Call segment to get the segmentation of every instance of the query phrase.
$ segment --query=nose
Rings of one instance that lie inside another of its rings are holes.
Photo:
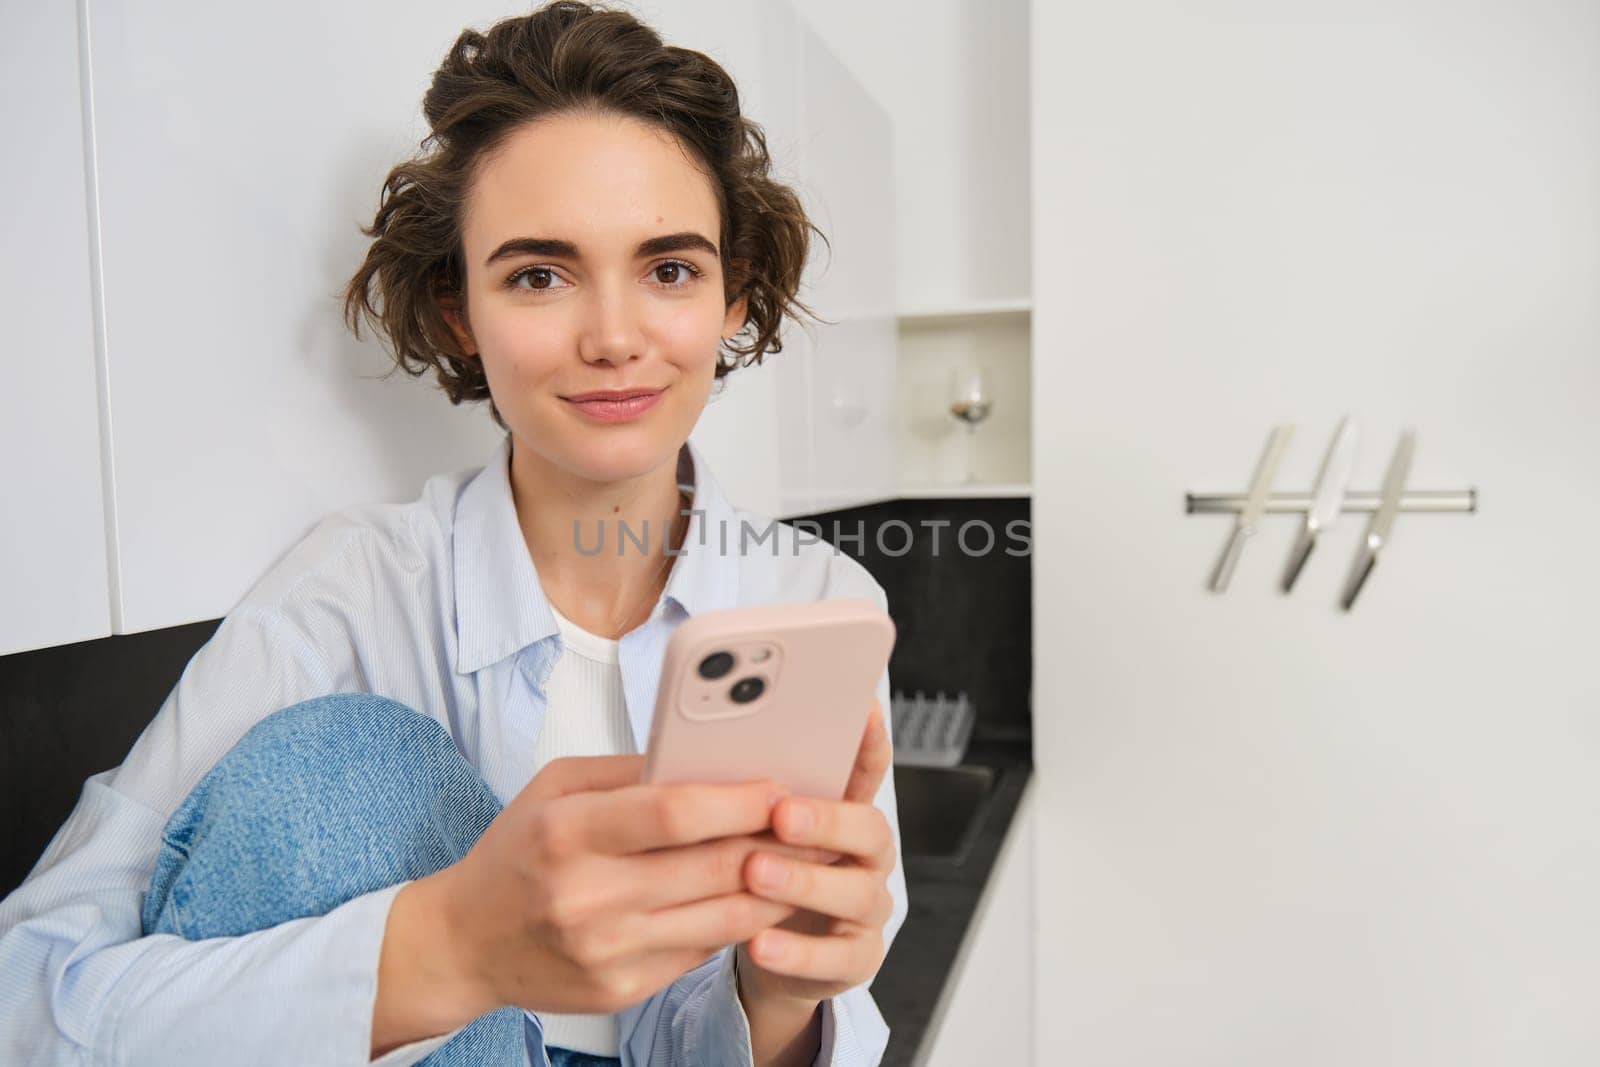
[[[583,326],[579,334],[579,355],[586,363],[619,366],[630,360],[641,358],[645,342],[638,316],[638,310],[632,303],[625,282],[600,283],[591,288]]]

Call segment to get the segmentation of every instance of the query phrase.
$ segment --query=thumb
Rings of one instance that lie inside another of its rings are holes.
[[[854,767],[850,775],[843,800],[868,803],[873,800],[892,759],[892,749],[881,706],[874,698]]]
[[[555,758],[546,763],[524,789],[524,793],[541,800],[550,800],[573,793],[602,790],[612,790],[636,784],[642,779],[645,757],[641,754],[600,756],[568,756]]]

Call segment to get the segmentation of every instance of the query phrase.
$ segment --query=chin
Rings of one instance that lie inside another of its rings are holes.
[[[639,477],[675,460],[684,438],[658,433],[590,433],[579,440],[569,440],[562,451],[569,460],[569,468],[584,477],[594,481],[610,482]]]
[[[611,482],[640,477],[674,461],[695,423],[677,404],[661,406],[632,421],[610,424],[591,421],[570,409],[564,400],[553,399],[554,406],[526,412],[510,424],[526,423],[533,432],[516,434],[549,463],[592,482]]]

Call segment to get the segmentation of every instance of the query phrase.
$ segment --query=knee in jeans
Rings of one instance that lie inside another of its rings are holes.
[[[454,745],[442,724],[396,700],[374,693],[352,692],[320,696],[277,710],[258,722],[240,740],[231,754],[237,762],[263,759],[273,763],[288,753],[310,760],[340,753],[362,752],[369,761],[388,753],[407,763],[416,755],[415,749]]]

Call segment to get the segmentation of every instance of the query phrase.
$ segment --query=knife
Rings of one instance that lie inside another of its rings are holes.
[[[1374,514],[1356,558],[1342,601],[1342,608],[1349,610],[1375,564],[1378,552],[1388,543],[1414,452],[1416,433],[1408,428],[1402,435],[1386,473],[1378,510]]]
[[[1347,415],[1341,422],[1334,440],[1324,458],[1313,493],[1313,498],[1282,579],[1282,592],[1289,593],[1315,544],[1318,534],[1332,525],[1340,514],[1346,486],[1354,463],[1358,433],[1355,425]]]
[[[1280,460],[1293,431],[1292,424],[1275,426],[1250,486],[1248,499],[1215,570],[1210,587],[1213,592],[1221,592],[1225,590],[1246,540],[1256,533],[1259,520],[1264,511],[1267,497]]]

